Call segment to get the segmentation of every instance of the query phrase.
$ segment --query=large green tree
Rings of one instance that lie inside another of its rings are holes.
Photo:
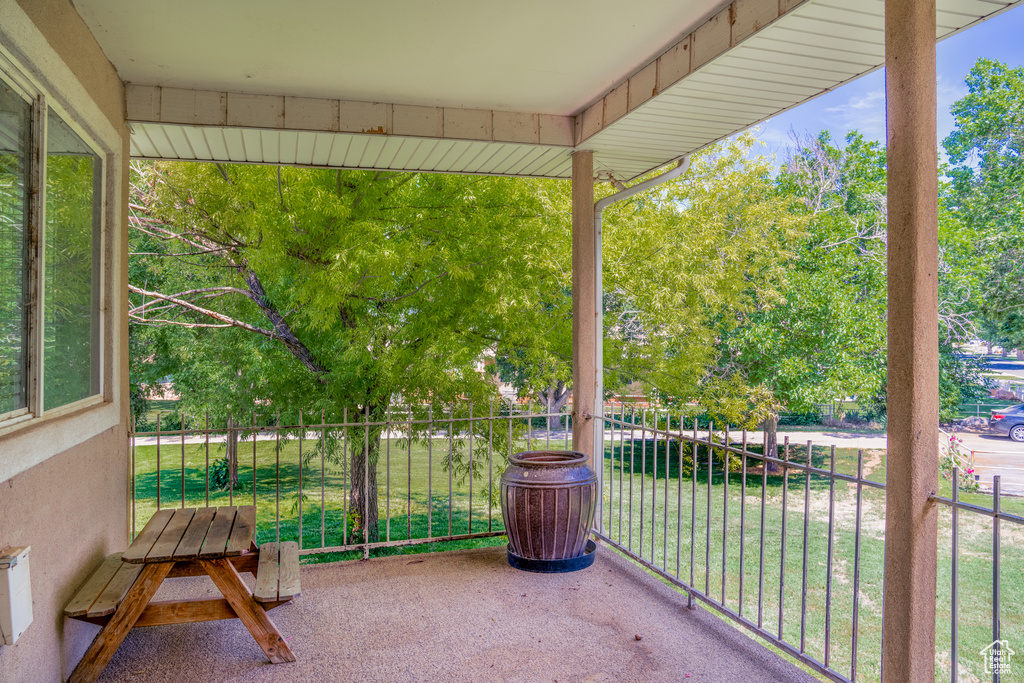
[[[881,416],[885,415],[887,286],[886,257],[887,225],[885,148],[853,131],[840,146],[825,132],[798,141],[777,178],[777,192],[792,199],[791,209],[807,223],[785,259],[785,275],[767,297],[752,293],[753,304],[729,317],[719,331],[718,383],[710,384],[712,414],[733,422],[762,420],[766,427],[768,452],[776,445],[777,411],[810,412],[816,405],[852,396]],[[958,405],[982,389],[977,365],[957,354],[955,346],[972,334],[970,291],[975,279],[975,263],[970,256],[975,243],[971,232],[943,202],[940,214],[940,398],[944,420],[952,417]]]
[[[719,382],[713,388],[731,398],[720,402],[715,413],[734,422],[744,422],[744,403],[749,406],[748,414],[766,425],[766,453],[775,450],[779,410],[799,412],[813,410],[815,405],[851,395],[873,396],[884,378],[885,329],[885,150],[853,133],[842,147],[834,145],[826,132],[816,137],[799,141],[777,177],[775,189],[805,227],[781,257],[785,273],[770,297],[752,294],[752,305],[729,320],[720,330]]]
[[[131,315],[149,352],[150,377],[172,374],[184,408],[247,411],[254,405],[269,405],[291,423],[301,410],[332,420],[362,416],[380,423],[396,398],[414,406],[431,402],[457,406],[464,397],[485,402],[497,395],[491,376],[476,370],[483,352],[501,340],[520,347],[548,323],[538,303],[559,296],[566,283],[561,269],[569,242],[564,212],[549,210],[547,192],[557,184],[484,177],[333,171],[278,167],[166,163],[136,166]],[[380,427],[368,439],[350,439],[351,505],[372,541],[377,537],[376,464]]]
[[[776,301],[786,278],[795,238],[803,229],[803,219],[791,210],[792,200],[775,192],[771,159],[752,153],[757,142],[749,133],[693,155],[689,169],[683,176],[648,193],[640,194],[606,211],[604,228],[606,307],[605,365],[612,372],[607,385],[638,380],[664,396],[687,402],[703,398],[713,402],[719,395],[709,389],[720,380],[718,346],[724,329],[731,329],[743,315],[765,301]]]
[[[791,210],[792,199],[776,192],[770,159],[751,153],[756,141],[749,133],[694,154],[686,174],[609,207],[603,212],[603,301],[605,388],[608,395],[635,381],[662,400],[680,403],[723,398],[716,372],[720,327],[765,300],[775,300],[786,275],[793,245],[804,219]],[[557,406],[565,400],[571,377],[571,298],[568,288],[537,304],[546,321],[542,334],[522,346],[502,344],[498,363],[505,378],[546,405]],[[597,190],[598,197],[616,192],[618,188],[602,183]],[[566,194],[558,204],[568,212],[570,199]]]
[[[979,59],[966,78],[968,94],[952,105],[956,128],[943,142],[951,164],[948,172],[952,185],[947,202],[956,219],[971,235],[975,251],[973,255],[979,262],[971,300],[983,318],[983,326],[996,341],[1011,347],[1024,348],[1024,67],[1012,68],[996,60]]]

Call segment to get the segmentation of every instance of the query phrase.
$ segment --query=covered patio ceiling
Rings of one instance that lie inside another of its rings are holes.
[[[394,1],[382,4],[313,2],[295,3],[187,0],[169,5],[118,0],[77,0],[76,7],[128,86],[128,119],[133,129],[131,153],[136,157],[566,178],[571,175],[571,151],[593,150],[596,173],[628,181],[880,67],[884,60],[883,1],[801,0],[654,0],[642,3],[518,0],[503,3]],[[936,36],[940,40],[1011,7],[1021,0],[939,0]]]

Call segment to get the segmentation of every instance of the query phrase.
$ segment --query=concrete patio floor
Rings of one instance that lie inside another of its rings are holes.
[[[594,566],[579,572],[555,575],[533,574],[509,568],[503,547],[302,566],[302,596],[270,613],[299,661],[272,666],[238,620],[135,629],[129,634],[99,681],[289,681],[549,681],[638,681],[733,682],[814,681],[810,676],[702,609],[687,610],[685,598],[606,548],[600,548]],[[208,578],[175,580],[164,585],[156,599],[202,595],[215,591]]]

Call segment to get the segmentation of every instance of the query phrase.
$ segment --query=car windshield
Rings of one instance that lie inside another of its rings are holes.
[[[997,412],[1005,412],[1009,413],[1024,412],[1024,403],[1019,404],[1007,407]]]

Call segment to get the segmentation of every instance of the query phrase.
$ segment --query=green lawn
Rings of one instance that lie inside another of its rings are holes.
[[[851,655],[856,513],[856,484],[836,482],[832,521],[831,605],[827,605],[829,526],[829,479],[825,476],[792,471],[787,478],[770,474],[765,482],[764,572],[761,568],[761,472],[747,475],[745,499],[742,473],[730,473],[727,487],[720,459],[715,462],[709,487],[706,449],[701,448],[696,479],[685,458],[680,478],[679,456],[674,443],[669,448],[667,466],[665,445],[624,441],[607,449],[604,523],[613,538],[662,569],[712,596],[729,607],[755,622],[759,619],[766,629],[778,635],[781,592],[783,638],[818,659],[825,660],[826,606],[831,610],[829,666],[849,676]],[[984,677],[979,651],[991,642],[992,568],[992,521],[988,517],[960,512],[959,629],[961,671]],[[879,671],[884,545],[884,491],[865,487],[862,494],[857,661],[858,680],[879,680]],[[1024,643],[1024,528],[1003,521],[1001,554],[1002,636],[1012,643]],[[949,680],[951,549],[951,514],[946,506],[940,509],[937,624],[938,680]],[[884,482],[884,451],[865,453],[865,478]],[[836,449],[836,472],[856,474],[857,450]],[[813,466],[829,469],[829,449],[814,448]],[[1003,499],[1003,511],[1024,515],[1024,500]],[[991,495],[962,494],[962,500],[991,508]],[[791,459],[806,462],[806,447],[791,447]],[[952,487],[945,480],[939,494],[949,496]],[[783,542],[783,499],[786,512],[786,529]],[[806,592],[802,589],[806,548]],[[723,524],[729,528],[723,550]],[[691,545],[691,517],[694,521]]]
[[[349,469],[345,464],[320,460],[316,439],[266,440],[244,440],[239,443],[239,481],[237,487],[207,491],[207,473],[224,454],[223,444],[185,443],[171,436],[162,437],[161,445],[136,445],[133,454],[135,531],[139,530],[158,508],[255,503],[257,510],[256,542],[279,539],[299,541],[301,522],[301,547],[306,550],[362,544],[363,532],[355,528],[348,509]],[[472,458],[475,475],[473,481],[447,468],[449,440],[437,437],[430,442],[413,440],[411,453],[407,441],[391,438],[382,443],[378,466],[379,537],[381,541],[404,541],[504,530],[497,495],[500,474],[506,461],[506,453],[488,453],[488,441],[475,440]],[[377,555],[506,544],[502,536],[413,546],[374,549],[370,554]],[[305,556],[306,562],[331,561],[362,556],[362,550]],[[545,441],[514,440],[512,452],[544,447]],[[464,464],[469,456],[469,442],[459,443]],[[553,448],[564,448],[564,443],[552,443]],[[253,493],[254,471],[257,486]]]

